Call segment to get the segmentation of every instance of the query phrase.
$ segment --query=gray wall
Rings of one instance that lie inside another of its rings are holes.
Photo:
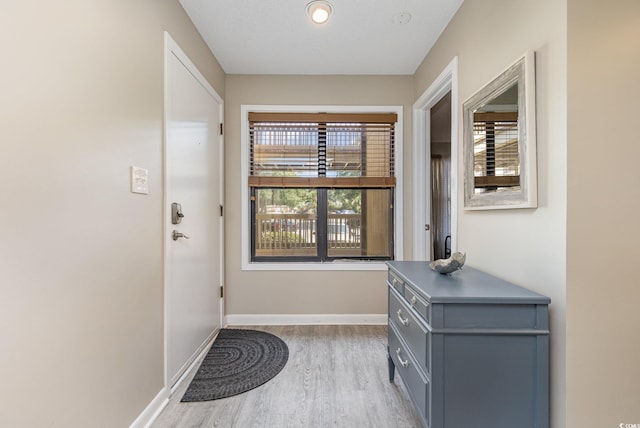
[[[640,210],[640,143],[637,130],[640,89],[640,2],[633,0],[603,2],[595,0],[568,0],[568,169],[567,258],[567,427],[617,427],[621,424],[640,424],[640,288],[636,270],[640,237],[637,214]]]
[[[0,220],[3,227],[0,243],[1,300],[0,323],[1,425],[9,427],[124,427],[132,423],[164,386],[162,212],[163,31],[167,29],[223,97],[225,75],[176,0],[67,0],[60,2],[9,0],[0,3],[0,38],[3,42],[3,57],[0,72]],[[129,166],[133,164],[150,169],[150,193],[147,197],[129,193]]]
[[[467,264],[551,297],[551,405],[552,427],[564,426],[565,412],[565,294],[566,228],[566,149],[566,2],[556,0],[466,0],[415,74],[415,99],[419,97],[454,57],[458,57],[459,100],[458,135],[462,135],[462,103],[511,64],[527,50],[534,50],[536,54],[538,161],[539,208],[523,210],[465,211],[461,202],[458,213],[458,250],[467,252]],[[458,182],[463,183],[462,156],[459,156]],[[459,185],[458,201],[463,201],[463,185]],[[458,140],[462,154],[462,137]]]

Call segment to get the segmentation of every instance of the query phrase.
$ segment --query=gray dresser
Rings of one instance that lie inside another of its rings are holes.
[[[431,428],[549,428],[549,327],[548,312],[549,298],[469,267],[449,275],[442,275],[430,270],[427,262],[406,262],[388,261],[388,333],[389,377],[393,381],[395,371],[400,375],[425,426]]]

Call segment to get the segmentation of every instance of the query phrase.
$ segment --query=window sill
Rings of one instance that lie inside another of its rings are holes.
[[[383,271],[387,270],[387,266],[385,265],[385,261],[334,261],[332,262],[316,262],[294,263],[288,263],[284,262],[280,263],[258,262],[253,263],[249,262],[244,262],[242,266],[242,271]]]

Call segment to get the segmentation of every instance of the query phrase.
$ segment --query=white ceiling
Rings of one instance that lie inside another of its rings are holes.
[[[309,0],[179,0],[227,74],[413,74],[464,0],[329,0],[333,7],[333,13],[328,23],[321,25],[312,24],[304,9]],[[405,24],[394,23],[394,16],[406,12],[411,13],[411,20]]]

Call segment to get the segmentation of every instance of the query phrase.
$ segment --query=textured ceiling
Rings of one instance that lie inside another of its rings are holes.
[[[307,0],[179,0],[227,74],[413,74],[461,4],[463,0],[329,0],[334,10],[329,22],[323,25],[313,24],[305,13]],[[400,13],[411,13],[410,22],[403,24],[395,23]]]

